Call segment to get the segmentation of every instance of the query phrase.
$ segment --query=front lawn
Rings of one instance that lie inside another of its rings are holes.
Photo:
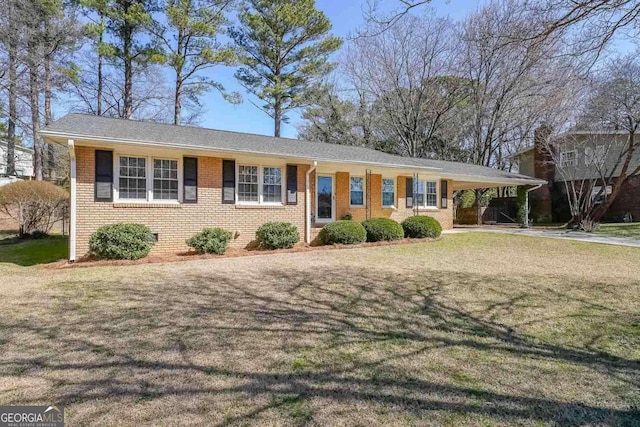
[[[617,237],[630,237],[640,239],[640,223],[614,223],[612,224],[601,224],[596,232],[600,234],[604,234]]]
[[[68,239],[66,236],[54,235],[39,239],[18,239],[14,236],[5,236],[0,241],[0,263],[11,263],[23,266],[29,266],[54,262],[68,257]]]
[[[638,425],[640,417],[640,249],[492,233],[466,233],[444,236],[440,241],[405,245],[114,267],[51,269],[0,264],[2,307],[0,314],[0,401],[4,404],[63,404],[69,425],[366,425]]]

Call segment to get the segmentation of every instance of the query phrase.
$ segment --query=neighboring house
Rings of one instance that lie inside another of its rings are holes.
[[[41,131],[47,142],[68,146],[71,159],[71,211],[70,260],[86,255],[90,236],[100,226],[113,223],[143,223],[157,235],[156,252],[186,250],[185,240],[205,227],[223,227],[234,234],[233,247],[251,244],[258,226],[270,221],[287,221],[297,226],[303,240],[310,243],[324,224],[340,219],[345,213],[352,213],[354,221],[371,217],[388,217],[399,221],[416,214],[430,215],[439,220],[445,230],[453,227],[453,191],[472,188],[539,184],[543,181],[520,175],[469,164],[400,157],[365,148],[279,138],[250,134],[109,118],[71,113]]]
[[[522,150],[514,155],[518,162],[518,170],[521,174],[545,180],[547,184],[532,194],[531,202],[532,216],[540,222],[558,222],[570,220],[565,182],[575,181],[577,185],[592,183],[591,196],[597,204],[601,202],[603,193],[611,194],[611,183],[618,177],[622,165],[619,161],[621,153],[625,148],[628,136],[627,132],[605,131],[599,132],[575,131],[564,133],[545,143],[547,129],[541,128],[536,131],[533,145]],[[605,216],[606,220],[620,221],[630,214],[636,221],[640,219],[640,176],[634,176],[629,179]],[[635,152],[629,167],[629,172],[640,166],[640,152]],[[552,156],[547,150],[550,145],[556,154]],[[612,178],[612,182],[603,182],[602,177]]]
[[[14,156],[15,160],[16,176],[26,178],[30,178],[34,176],[33,167],[33,150],[15,144]],[[0,176],[6,176],[7,172],[7,141],[3,140],[0,140]]]

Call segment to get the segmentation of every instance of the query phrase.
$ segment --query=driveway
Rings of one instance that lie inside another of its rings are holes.
[[[604,244],[631,247],[640,247],[640,240],[633,238],[608,236],[604,235],[563,229],[547,229],[533,228],[527,229],[515,227],[495,226],[488,226],[469,226],[457,227],[452,230],[445,231],[445,233],[485,232],[513,234],[537,237],[555,238]]]

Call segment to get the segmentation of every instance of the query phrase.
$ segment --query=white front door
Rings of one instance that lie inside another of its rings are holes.
[[[322,223],[333,222],[335,219],[335,180],[333,175],[323,175],[317,174],[316,191],[316,223]]]

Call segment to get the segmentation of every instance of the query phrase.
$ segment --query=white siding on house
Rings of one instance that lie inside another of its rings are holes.
[[[27,148],[16,146],[15,151],[15,162],[16,172],[18,176],[31,177],[33,176],[33,151]],[[7,171],[7,145],[5,141],[0,141],[0,175],[6,175]]]

